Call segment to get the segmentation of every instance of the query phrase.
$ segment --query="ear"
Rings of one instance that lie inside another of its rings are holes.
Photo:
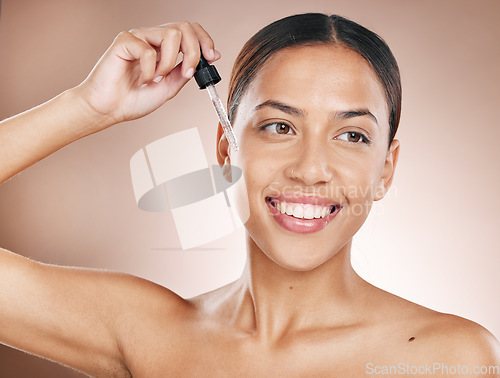
[[[221,123],[219,122],[218,124],[216,140],[217,160],[220,166],[224,166],[226,159],[230,158],[229,157],[229,144],[225,136]]]
[[[231,162],[229,152],[229,144],[225,135],[223,131],[222,125],[219,123],[218,125],[216,141],[217,158],[218,164],[222,167],[223,175],[228,182],[232,182],[231,166]]]
[[[381,200],[389,190],[391,186],[394,176],[396,166],[398,161],[399,155],[399,148],[400,144],[398,140],[394,139],[389,147],[383,169],[381,177],[374,198],[375,201]]]

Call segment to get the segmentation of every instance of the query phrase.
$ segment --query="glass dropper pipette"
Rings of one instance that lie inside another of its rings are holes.
[[[221,81],[221,78],[216,70],[215,66],[209,64],[201,53],[200,61],[196,68],[196,71],[194,75],[196,81],[200,89],[207,89],[213,105],[215,109],[222,127],[225,135],[230,147],[233,151],[238,151],[237,141],[230,123],[226,112],[214,85]]]

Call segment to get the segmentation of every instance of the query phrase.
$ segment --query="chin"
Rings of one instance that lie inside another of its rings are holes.
[[[260,264],[273,263],[286,270],[297,272],[310,272],[323,265],[344,251],[349,244],[351,239],[364,220],[360,217],[349,217],[349,209],[332,200],[316,198],[299,198],[304,207],[313,206],[319,213],[313,212],[307,219],[296,214],[290,215],[287,210],[283,211],[283,198],[266,196],[264,203],[258,202],[260,206],[255,205],[256,201],[250,203],[251,215],[246,224],[249,252],[254,254]],[[297,195],[292,198],[286,198],[290,204],[293,200],[297,200]]]
[[[297,272],[307,272],[312,271],[326,262],[328,259],[320,262],[314,261],[278,261],[275,258],[274,262],[282,268],[290,271]]]
[[[334,257],[341,248],[337,249],[331,244],[327,250],[326,243],[320,243],[317,239],[315,243],[308,240],[304,240],[305,236],[301,235],[300,240],[296,237],[286,241],[282,240],[279,246],[272,242],[259,248],[262,254],[270,261],[284,269],[296,272],[306,272],[314,270]],[[258,245],[259,241],[254,239],[254,243]]]

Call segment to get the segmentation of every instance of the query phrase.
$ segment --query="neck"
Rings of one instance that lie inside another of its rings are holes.
[[[260,338],[270,341],[277,340],[285,334],[293,330],[298,331],[333,325],[332,323],[344,325],[353,322],[359,312],[358,302],[363,289],[368,284],[356,274],[351,265],[350,258],[351,241],[350,241],[328,261],[310,271],[291,271],[280,266],[268,258],[258,247],[248,236],[248,262],[238,283],[240,298],[235,322]]]

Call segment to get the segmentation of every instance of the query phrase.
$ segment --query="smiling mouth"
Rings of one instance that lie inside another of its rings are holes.
[[[327,206],[311,204],[290,202],[280,201],[275,198],[267,197],[266,201],[279,212],[299,219],[318,219],[325,218],[329,215],[334,213],[341,208],[339,205],[332,204]]]
[[[302,196],[303,197],[288,196],[294,201],[285,201],[289,198],[285,195],[278,197],[266,197],[265,201],[272,216],[279,226],[288,231],[298,234],[303,234],[314,233],[322,230],[335,218],[342,208],[342,206],[318,197]]]

